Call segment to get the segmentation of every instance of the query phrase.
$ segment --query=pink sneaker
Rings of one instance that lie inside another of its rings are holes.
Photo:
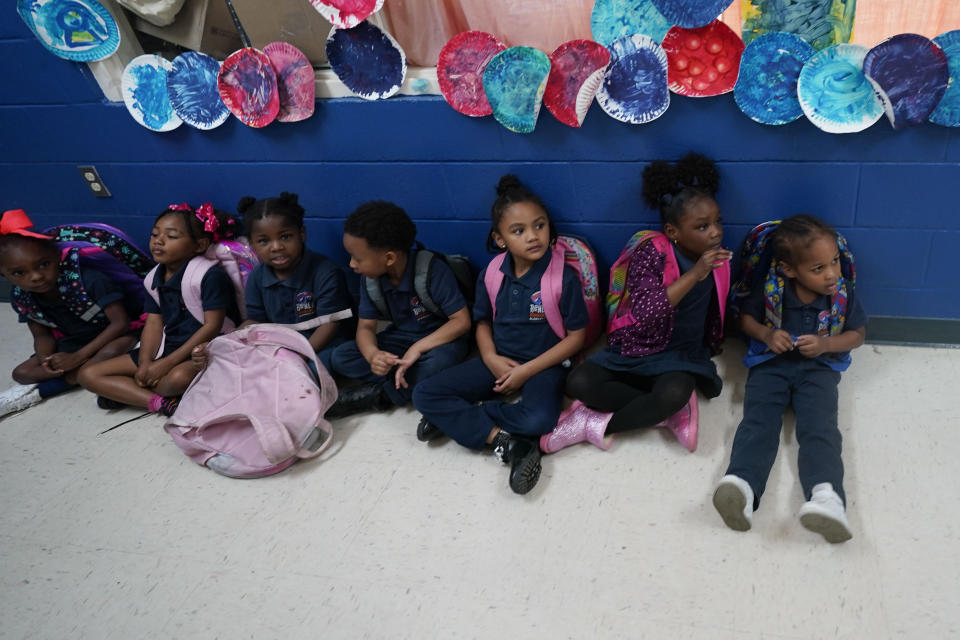
[[[666,420],[665,426],[670,429],[680,443],[691,452],[696,450],[698,439],[698,419],[699,415],[698,402],[695,389],[686,406]]]
[[[540,449],[545,453],[554,453],[566,447],[580,442],[587,441],[604,450],[609,449],[612,444],[613,436],[605,437],[605,430],[613,414],[597,412],[589,408],[577,399],[559,417],[558,424],[551,433],[543,435],[540,440]]]

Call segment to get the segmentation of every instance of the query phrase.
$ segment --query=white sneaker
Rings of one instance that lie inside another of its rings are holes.
[[[733,475],[725,475],[720,481],[713,496],[713,504],[728,527],[737,531],[746,531],[751,528],[753,511],[754,495],[750,485],[740,477]]]
[[[41,398],[37,389],[37,384],[22,385],[18,384],[0,393],[0,417],[26,409],[40,402]]]
[[[801,524],[807,529],[822,535],[828,542],[835,543],[843,542],[852,538],[852,534],[845,513],[843,502],[830,483],[820,483],[813,487],[811,499],[802,505],[798,513]]]

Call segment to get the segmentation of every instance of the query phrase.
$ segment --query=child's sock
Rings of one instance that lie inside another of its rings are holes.
[[[155,393],[148,401],[148,409],[150,412],[157,413],[164,416],[170,416],[174,413],[179,402],[179,397],[165,397]]]
[[[38,383],[37,390],[41,399],[45,399],[57,395],[70,389],[76,386],[69,383],[62,377],[48,380]]]

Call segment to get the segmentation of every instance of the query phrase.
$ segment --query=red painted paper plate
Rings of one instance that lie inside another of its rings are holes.
[[[444,45],[438,56],[437,73],[439,88],[446,101],[458,112],[473,117],[492,115],[492,108],[486,96],[483,84],[483,72],[494,57],[507,47],[492,35],[481,31],[468,31],[456,35]]]
[[[311,64],[303,52],[293,45],[286,42],[274,42],[264,46],[263,51],[269,58],[276,73],[279,102],[279,111],[276,119],[280,122],[295,122],[307,119],[313,115],[316,101],[314,72]]]
[[[610,61],[611,55],[607,48],[593,41],[578,39],[561,44],[550,56],[551,68],[544,96],[544,103],[548,110],[561,122],[572,127],[580,127],[602,83],[604,73]]]
[[[669,64],[668,79],[670,90],[677,94],[692,97],[706,97],[719,95],[732,91],[737,80],[741,56],[744,50],[744,43],[737,34],[722,22],[716,20],[705,26],[689,29],[673,26],[662,41],[662,47],[666,51]]]

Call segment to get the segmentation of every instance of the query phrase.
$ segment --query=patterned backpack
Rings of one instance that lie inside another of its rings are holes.
[[[563,274],[563,266],[568,264],[575,268],[582,288],[582,293],[589,319],[586,329],[586,339],[584,350],[595,342],[603,330],[602,307],[600,300],[599,283],[595,253],[585,238],[572,235],[559,235],[552,251],[552,256],[541,281],[541,293],[545,316],[549,325],[556,335],[562,339],[566,334],[559,307],[562,290]],[[501,266],[506,256],[506,251],[494,257],[489,264],[484,275],[484,285],[491,303],[492,312],[495,318],[496,310],[495,301],[504,277]]]
[[[60,272],[58,278],[58,291],[70,310],[85,321],[104,327],[109,323],[104,312],[88,294],[82,282],[81,267],[94,269],[103,273],[121,286],[125,298],[143,299],[142,277],[153,267],[153,260],[144,252],[122,231],[109,225],[97,223],[79,223],[55,226],[44,230],[43,234],[54,238],[60,250]],[[46,317],[33,296],[15,286],[12,293],[12,304],[18,313],[39,324],[55,329],[55,325]],[[142,318],[131,319],[131,329],[143,326]]]

